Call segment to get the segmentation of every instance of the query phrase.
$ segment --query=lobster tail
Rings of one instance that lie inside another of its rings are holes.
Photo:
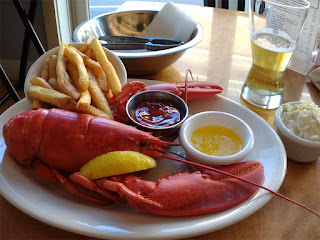
[[[43,116],[39,118],[41,119],[35,121],[35,118],[33,118],[35,111],[29,111],[23,112],[19,114],[12,118],[9,122],[4,125],[3,132],[4,139],[7,146],[8,150],[14,157],[17,161],[23,165],[29,165],[36,155],[35,147],[27,139],[37,139],[38,134],[41,129],[37,127],[42,124],[43,117],[47,114],[45,109],[44,112],[40,111],[37,115]],[[38,126],[36,127],[29,127],[33,124]]]

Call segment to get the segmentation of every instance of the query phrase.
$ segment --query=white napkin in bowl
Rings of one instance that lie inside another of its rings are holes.
[[[197,24],[193,19],[180,9],[171,2],[168,2],[159,12],[153,20],[149,25],[140,35],[140,37],[151,38],[149,37],[169,38],[179,40],[185,42],[187,42],[196,28]]]
[[[308,77],[310,80],[318,89],[320,92],[320,67],[317,68],[308,74]]]

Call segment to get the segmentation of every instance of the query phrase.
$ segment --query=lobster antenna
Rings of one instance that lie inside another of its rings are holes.
[[[190,75],[193,82],[194,80],[192,73],[190,69],[187,69],[186,73],[185,82],[185,101],[187,105],[188,86],[188,73],[190,73]]]
[[[188,88],[187,89],[188,86],[188,72],[190,71],[191,73],[190,69],[187,69],[185,79],[185,101],[187,105],[187,98],[188,92],[187,94]]]
[[[166,155],[164,155],[164,157],[169,159],[181,162],[187,164],[192,165],[196,167],[203,168],[209,170],[211,170],[230,177],[235,178],[242,181],[255,186],[263,189],[275,195],[284,199],[301,207],[312,213],[318,217],[320,218],[320,215],[311,209],[306,206],[287,197],[274,191],[256,183],[237,176],[223,171],[218,169],[217,169],[204,165],[193,162],[192,162],[186,158],[181,155],[165,150],[162,149],[163,152],[165,152],[173,154],[182,158],[184,159],[180,159],[176,158]]]

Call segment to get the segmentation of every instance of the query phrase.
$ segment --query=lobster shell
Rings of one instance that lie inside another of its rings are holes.
[[[93,158],[107,152],[114,151],[130,150],[144,153],[147,151],[151,155],[150,149],[157,148],[164,148],[172,143],[162,141],[148,133],[140,131],[133,127],[119,123],[115,121],[104,118],[96,117],[86,114],[81,114],[60,109],[39,109],[24,112],[17,115],[13,118],[4,126],[3,131],[5,142],[9,151],[15,158],[19,162],[24,165],[29,165],[35,157],[39,158],[50,166],[70,172],[78,171],[86,163]]]

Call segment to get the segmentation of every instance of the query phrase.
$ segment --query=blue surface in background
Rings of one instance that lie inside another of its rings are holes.
[[[90,10],[90,18],[92,18],[98,15],[110,12],[116,11],[117,8],[127,1],[128,0],[89,0]],[[205,1],[201,0],[170,0],[174,3],[186,4],[203,6]],[[168,2],[168,0],[158,0],[154,2]],[[147,0],[138,0],[141,1],[151,2],[153,1]]]

